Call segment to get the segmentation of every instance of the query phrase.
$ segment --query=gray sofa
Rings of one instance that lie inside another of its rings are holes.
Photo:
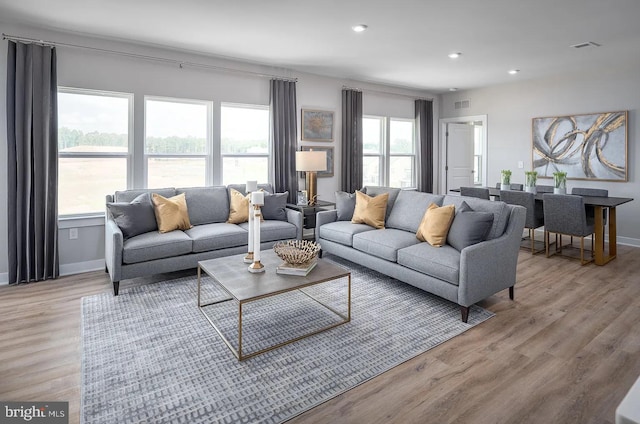
[[[185,231],[177,230],[161,234],[155,229],[126,239],[108,207],[106,212],[105,235],[105,255],[106,269],[113,284],[114,295],[118,295],[119,284],[121,280],[160,273],[193,268],[197,266],[198,261],[247,252],[248,232],[248,223],[232,224],[226,222],[229,215],[229,189],[223,186],[213,187],[148,189],[119,191],[106,197],[107,202],[127,203],[131,202],[143,193],[157,193],[168,198],[185,192],[189,218],[194,228]],[[280,219],[266,219],[261,224],[261,249],[268,249],[277,241],[302,237],[303,219],[301,212],[285,208],[280,214]],[[274,193],[270,184],[262,184],[258,186],[270,193]],[[244,194],[245,185],[229,185],[233,188]]]
[[[332,254],[363,265],[384,274],[456,303],[461,307],[462,321],[467,322],[470,306],[504,289],[509,289],[509,296],[513,299],[518,254],[524,227],[526,211],[523,207],[500,202],[460,196],[436,195],[414,191],[370,187],[365,189],[368,195],[375,195],[385,192],[390,192],[385,229],[376,229],[364,224],[351,224],[352,209],[341,207],[341,201],[337,198],[337,210],[324,211],[317,213],[316,230],[316,240],[321,244],[322,252]],[[449,245],[434,247],[416,238],[416,233],[426,209],[432,202],[440,206],[452,204],[459,209],[463,201],[475,211],[493,213],[493,221],[485,240],[459,250]]]

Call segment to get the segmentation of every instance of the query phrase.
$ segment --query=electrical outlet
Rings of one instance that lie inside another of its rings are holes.
[[[72,240],[78,239],[78,228],[70,228],[69,231],[69,239]]]
[[[524,162],[522,161],[518,161],[518,167],[519,169],[523,169],[524,167]]]

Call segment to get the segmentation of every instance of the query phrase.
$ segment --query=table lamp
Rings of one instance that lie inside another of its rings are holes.
[[[325,171],[327,168],[327,156],[326,151],[316,151],[311,150],[307,151],[296,151],[296,171],[306,172],[306,187],[309,199],[309,205],[313,205],[316,203],[317,193],[317,189],[316,185],[317,181],[316,171]]]

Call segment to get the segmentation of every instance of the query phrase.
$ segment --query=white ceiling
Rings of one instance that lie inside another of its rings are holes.
[[[612,67],[640,67],[640,0],[329,0],[319,1],[295,0],[0,0],[0,18],[4,21],[169,47],[234,58],[318,74],[440,92],[453,88],[465,89],[511,82],[515,79],[530,79],[582,72],[603,72]],[[574,49],[571,45],[590,41],[600,43],[602,47]],[[358,35],[350,27],[359,23],[368,24],[369,30]],[[464,54],[456,61],[446,57],[453,50]],[[517,76],[508,75],[507,71],[514,68],[522,70]],[[28,37],[30,34],[10,34]]]

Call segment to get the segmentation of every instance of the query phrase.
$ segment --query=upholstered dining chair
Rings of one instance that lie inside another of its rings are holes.
[[[584,238],[594,234],[594,225],[593,220],[587,220],[587,217],[583,197],[575,195],[565,195],[544,193],[543,198],[545,237],[545,241],[546,257],[550,256],[549,248],[550,246],[549,234],[554,232],[556,239],[556,253],[562,254],[562,235],[566,235],[574,237],[580,237],[580,256],[581,264],[584,265],[593,261],[593,236],[591,239],[591,259],[585,260],[584,256]],[[558,236],[560,236],[560,240],[558,243]]]
[[[516,183],[512,183],[511,185],[510,183],[510,190],[521,191],[522,191],[524,187],[523,184]],[[496,188],[501,188],[501,184],[499,181],[496,185]]]
[[[553,193],[554,191],[554,186],[550,185],[536,185],[536,192],[539,193]]]
[[[608,190],[604,189],[573,187],[571,194],[575,195],[597,197],[608,197]],[[587,220],[595,220],[595,208],[587,204],[586,209]],[[607,210],[605,207],[603,210],[603,232],[607,222]],[[604,245],[604,233],[602,239]]]
[[[531,255],[544,251],[544,247],[538,250],[535,249],[535,229],[544,225],[544,216],[543,203],[535,201],[535,196],[533,193],[509,190],[504,191],[500,190],[500,200],[508,204],[519,205],[526,208],[525,228],[527,228],[529,232],[530,245]]]
[[[474,197],[483,199],[488,200],[490,199],[489,192],[489,188],[475,187],[461,187],[460,190],[461,196]]]

